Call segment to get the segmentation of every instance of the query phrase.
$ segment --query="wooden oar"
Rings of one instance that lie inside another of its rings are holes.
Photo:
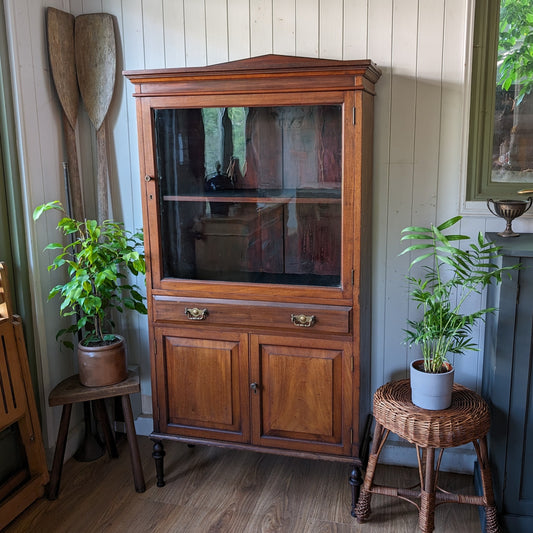
[[[62,119],[67,153],[69,190],[65,191],[70,199],[71,215],[78,220],[84,220],[84,208],[76,145],[75,129],[77,121],[79,105],[79,92],[76,74],[74,43],[74,15],[49,7],[46,12],[49,57],[54,84],[62,107]]]
[[[108,164],[105,120],[114,91],[116,67],[116,49],[113,19],[111,15],[104,13],[94,13],[76,17],[75,24],[75,51],[78,82],[82,98],[89,117],[96,130],[98,159],[97,198],[98,222],[108,219]]]

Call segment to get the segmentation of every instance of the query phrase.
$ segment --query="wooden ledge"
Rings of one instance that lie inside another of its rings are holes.
[[[132,371],[128,371],[128,377],[123,381],[116,384],[98,387],[87,387],[81,384],[79,380],[79,374],[73,375],[59,383],[51,392],[49,396],[49,405],[54,406],[81,402],[112,397],[132,394],[140,391],[139,377],[137,373]]]

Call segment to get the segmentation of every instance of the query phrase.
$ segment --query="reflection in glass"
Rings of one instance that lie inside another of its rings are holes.
[[[336,286],[340,285],[341,244],[342,112],[340,105],[319,105],[249,108],[158,109],[154,113],[159,192],[163,277],[208,280]]]

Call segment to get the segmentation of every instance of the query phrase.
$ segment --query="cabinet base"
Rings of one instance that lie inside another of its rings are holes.
[[[151,433],[150,437],[153,442],[153,451],[152,456],[155,462],[156,474],[156,484],[159,488],[165,486],[164,475],[164,458],[165,454],[163,440],[171,440],[185,443],[191,445],[196,444],[252,451],[260,453],[267,453],[279,455],[291,456],[304,459],[323,460],[351,463],[352,467],[348,480],[351,488],[352,501],[351,502],[351,516],[355,517],[355,508],[359,498],[360,490],[363,480],[361,471],[362,463],[360,457],[354,457],[336,456],[279,449],[280,450],[247,445],[241,445],[233,443],[227,443],[216,441],[208,441],[178,436],[155,433]]]

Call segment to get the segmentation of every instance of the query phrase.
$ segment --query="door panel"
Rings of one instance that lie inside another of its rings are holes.
[[[518,283],[519,296],[516,311],[514,335],[514,349],[508,354],[512,359],[505,364],[510,365],[511,380],[507,389],[510,398],[508,415],[507,458],[506,472],[507,480],[504,493],[503,507],[508,514],[528,517],[529,522],[533,524],[533,394],[533,301],[531,297],[533,289],[533,260],[529,258],[521,258],[520,262],[523,268],[518,274],[519,278]]]
[[[259,445],[299,449],[309,451],[343,454],[350,454],[351,405],[350,400],[351,380],[351,350],[350,343],[327,341],[316,339],[275,337],[259,335],[251,335],[252,376],[257,384],[257,392],[252,395],[253,428],[252,442]]]
[[[249,417],[248,382],[248,351],[247,334],[193,330],[159,329],[158,341],[159,345],[157,363],[161,370],[159,374],[165,381],[163,387],[159,386],[160,417],[161,430],[176,434],[237,441],[247,441],[249,437],[248,423]]]

